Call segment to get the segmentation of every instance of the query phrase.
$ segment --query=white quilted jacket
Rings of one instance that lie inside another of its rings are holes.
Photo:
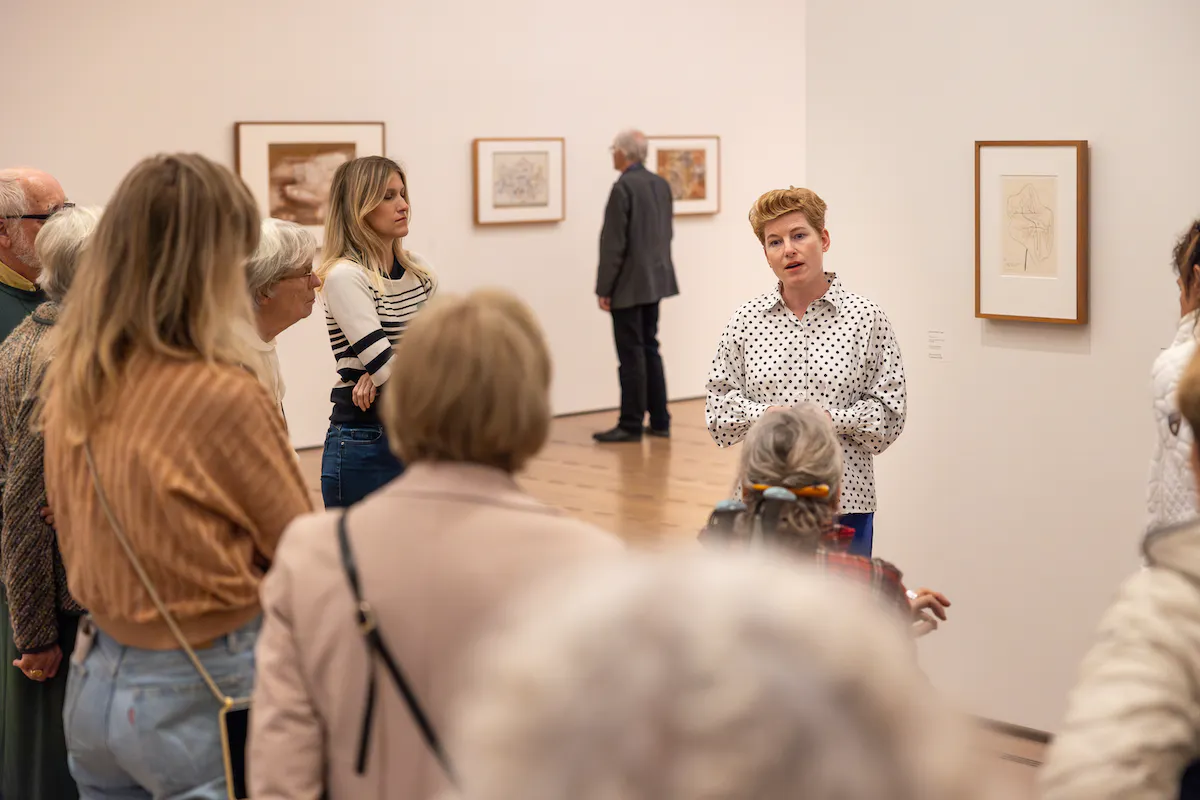
[[[1156,440],[1151,466],[1148,496],[1149,530],[1154,530],[1194,518],[1197,514],[1197,496],[1191,461],[1192,433],[1187,423],[1176,415],[1176,390],[1180,377],[1197,349],[1196,331],[1197,311],[1182,317],[1173,343],[1155,359],[1152,373]]]
[[[1194,521],[1148,534],[1144,547],[1147,566],[1128,579],[1101,621],[1097,639],[1081,665],[1079,680],[1070,696],[1066,721],[1051,747],[1039,777],[1044,800],[1173,800],[1179,797],[1181,775],[1185,767],[1200,756],[1200,522]]]

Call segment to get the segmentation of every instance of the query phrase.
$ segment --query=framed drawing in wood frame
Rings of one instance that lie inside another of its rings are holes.
[[[331,181],[338,166],[355,158],[372,155],[385,155],[385,124],[381,122],[237,122],[235,126],[235,169],[255,197],[262,215],[296,222],[306,227],[315,236],[318,246],[322,244]]]
[[[1088,216],[1089,156],[1087,140],[1051,140],[1043,141],[975,141],[975,314],[977,318],[1081,325],[1088,323]]]
[[[555,223],[565,219],[565,138],[478,138],[473,141],[473,168],[474,220],[476,225],[498,225]]]
[[[653,136],[648,138],[647,167],[666,179],[671,186],[675,215],[712,215],[720,212],[720,136]]]

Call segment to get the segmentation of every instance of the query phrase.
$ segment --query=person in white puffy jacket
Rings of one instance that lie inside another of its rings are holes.
[[[1200,232],[1199,219],[1179,238],[1174,251],[1174,262],[1180,294],[1180,321],[1173,343],[1155,359],[1152,373],[1156,440],[1151,465],[1148,494],[1149,531],[1194,518],[1197,514],[1197,491],[1191,463],[1192,433],[1182,422],[1175,401],[1176,388],[1181,375],[1197,349],[1197,318],[1200,313],[1200,269],[1195,244]]]
[[[1051,747],[1040,777],[1044,800],[1172,800],[1181,796],[1181,780],[1187,767],[1200,759],[1200,519],[1193,519],[1149,532],[1143,546],[1147,566],[1128,578],[1102,620],[1096,642],[1082,663],[1079,680],[1071,695],[1064,725]],[[1180,414],[1180,432],[1200,430],[1200,357],[1193,355],[1180,376],[1176,395]],[[1180,258],[1189,276],[1200,267],[1200,224],[1193,226]],[[1200,455],[1194,442],[1189,456],[1194,492]]]

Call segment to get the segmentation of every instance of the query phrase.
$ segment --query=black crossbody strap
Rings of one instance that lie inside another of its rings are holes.
[[[403,697],[423,737],[453,784],[454,774],[437,734],[401,669],[384,643],[373,611],[369,603],[363,598],[358,571],[346,528],[346,513],[342,512],[338,520],[338,540],[342,564],[356,602],[356,611],[358,627],[373,654],[381,659]],[[360,734],[356,771],[359,775],[365,772],[376,701],[375,669],[369,669],[368,692],[362,730]]]

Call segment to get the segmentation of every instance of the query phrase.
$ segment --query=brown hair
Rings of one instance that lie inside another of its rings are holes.
[[[1179,411],[1186,420],[1196,437],[1196,441],[1200,446],[1200,351],[1197,351],[1185,369],[1177,387],[1176,400]]]
[[[1173,250],[1173,269],[1180,278],[1186,295],[1192,292],[1192,285],[1197,282],[1195,267],[1200,266],[1200,219],[1196,219],[1192,224],[1178,239]]]
[[[543,447],[549,432],[551,363],[544,336],[531,310],[515,296],[500,290],[478,290],[465,297],[438,297],[415,318],[395,350],[393,374],[422,376],[420,380],[389,380],[383,391],[381,414],[392,448],[404,462],[445,461],[482,464],[515,473]]]
[[[198,154],[155,155],[140,162],[121,182],[87,246],[59,322],[55,325],[55,358],[48,369],[45,395],[59,394],[68,441],[80,443],[104,415],[118,392],[126,363],[135,352],[147,351],[164,357],[236,364],[252,363],[253,356],[234,326],[235,321],[253,319],[246,287],[245,263],[258,244],[260,221],[256,203],[243,183],[225,168]]]
[[[749,219],[753,232],[760,242],[764,242],[764,231],[767,224],[789,213],[797,211],[802,212],[817,234],[824,230],[827,204],[811,189],[791,187],[787,189],[771,190],[759,197],[749,212]]]

